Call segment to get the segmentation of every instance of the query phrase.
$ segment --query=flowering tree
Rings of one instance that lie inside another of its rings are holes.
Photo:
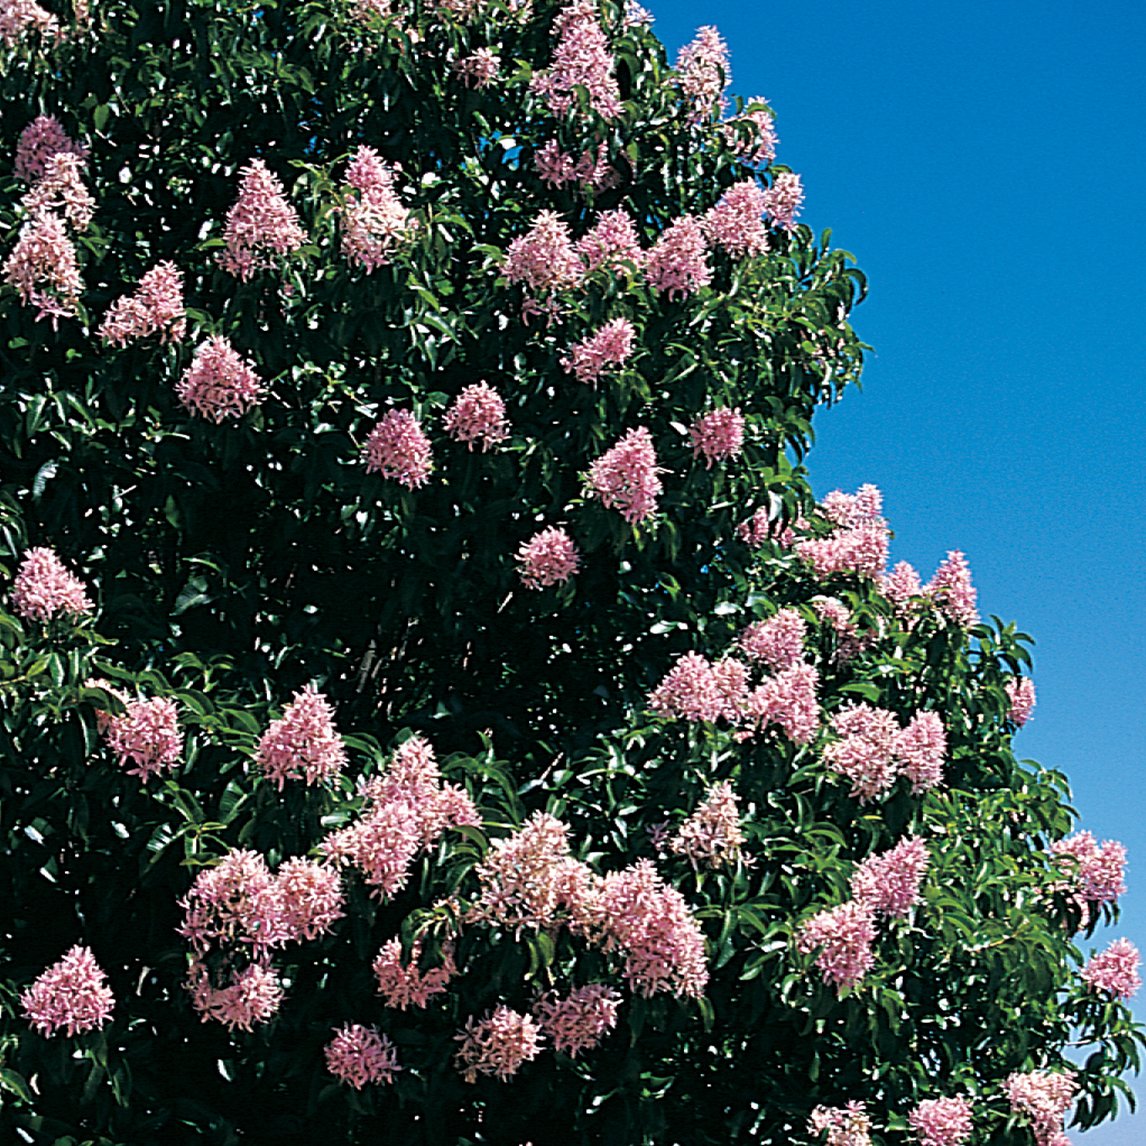
[[[670,64],[642,9],[610,0],[226,5],[106,0],[49,10],[33,0],[0,0],[0,576],[0,880],[0,1128],[31,1143],[394,1141],[476,1143],[574,1142],[1061,1143],[1068,1117],[1086,1127],[1113,1114],[1139,1039],[1123,1001],[1138,987],[1138,953],[1122,939],[1087,960],[1093,930],[1117,915],[1125,852],[1074,828],[1063,776],[1016,761],[1010,740],[1035,703],[1025,636],[1006,624],[980,625],[967,562],[952,551],[927,584],[906,564],[888,570],[888,526],[873,486],[813,504],[801,465],[814,411],[857,379],[863,350],[848,321],[864,283],[849,257],[799,223],[800,178],[777,163],[772,112],[762,100],[729,102],[726,45],[707,27]]]

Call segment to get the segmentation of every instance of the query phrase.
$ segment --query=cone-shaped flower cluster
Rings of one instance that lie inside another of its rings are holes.
[[[1139,973],[1140,953],[1133,943],[1123,938],[1114,941],[1102,952],[1091,959],[1080,973],[1091,988],[1108,993],[1117,999],[1130,999],[1142,985]]]
[[[687,216],[673,221],[658,238],[645,263],[646,281],[654,291],[666,295],[669,300],[686,297],[710,284],[713,272],[707,257],[707,245],[702,224],[699,219]]]
[[[557,1052],[575,1057],[582,1052],[596,1047],[616,1024],[620,996],[615,990],[602,984],[595,983],[577,988],[564,997],[550,991],[533,1006],[533,1012],[543,1034],[551,1040]]]
[[[820,1140],[827,1146],[871,1146],[871,1124],[863,1102],[852,1101],[841,1107],[817,1106],[812,1112],[809,1122],[809,1132],[814,1135],[827,1135]]]
[[[14,162],[14,175],[27,184],[34,184],[42,177],[52,156],[61,153],[73,155],[82,160],[87,158],[88,149],[70,138],[58,120],[54,116],[40,115],[25,127],[18,138]]]
[[[595,0],[574,0],[557,14],[553,28],[557,41],[550,68],[536,73],[531,82],[532,90],[543,98],[554,115],[562,116],[572,108],[576,97],[575,88],[582,87],[587,91],[590,108],[604,119],[615,118],[622,110],[617,83],[613,75],[614,65],[607,40],[599,22]]]
[[[538,590],[568,581],[579,569],[580,555],[572,539],[565,530],[557,527],[547,527],[522,544],[517,553],[520,577],[526,588]]]
[[[82,180],[81,172],[86,161],[84,156],[66,150],[53,153],[45,161],[42,174],[21,200],[21,205],[31,218],[45,212],[50,212],[62,218],[76,232],[87,231],[94,213],[95,202]]]
[[[446,432],[457,441],[464,442],[471,451],[476,443],[484,452],[508,437],[510,432],[504,399],[484,381],[463,388],[447,410],[443,422]]]
[[[23,305],[37,308],[37,319],[50,318],[54,325],[59,318],[78,316],[78,298],[83,289],[76,250],[66,230],[64,220],[50,211],[41,211],[31,218],[22,227],[15,245],[3,266],[4,280],[16,289]]]
[[[138,699],[125,699],[126,711],[120,714],[100,714],[108,747],[128,774],[147,780],[150,776],[173,767],[183,756],[183,736],[179,728],[177,705],[170,697],[154,697]]]
[[[852,783],[851,794],[862,802],[867,802],[887,792],[900,773],[908,778],[916,795],[941,783],[947,746],[945,731],[938,713],[918,712],[902,730],[894,713],[863,702],[845,705],[832,717],[831,729],[839,737],[825,748],[822,759],[829,768]]]
[[[213,336],[197,349],[191,364],[176,385],[176,395],[183,406],[192,413],[219,423],[230,417],[239,417],[264,400],[265,387],[252,365],[241,357],[225,336]]]
[[[52,549],[39,546],[26,552],[13,582],[12,605],[17,614],[28,620],[46,622],[61,614],[76,616],[91,612],[94,607],[82,582],[67,569]]]
[[[1058,1146],[1062,1139],[1062,1126],[1064,1114],[1071,1104],[1078,1087],[1073,1072],[1055,1073],[1042,1070],[1010,1074],[1004,1085],[1012,1110],[1028,1118],[1038,1146]]]
[[[1036,692],[1033,680],[1028,677],[1019,677],[1008,681],[1005,686],[1006,694],[1010,703],[1008,718],[1017,726],[1022,726],[1028,721],[1036,703]]]
[[[616,508],[628,522],[635,524],[653,515],[657,508],[657,500],[663,489],[652,437],[647,427],[639,427],[630,431],[615,445],[591,464],[587,477],[587,489],[589,494],[598,498],[606,508]]]
[[[568,353],[561,361],[562,368],[576,377],[578,381],[594,386],[603,374],[625,363],[632,354],[635,336],[635,330],[630,320],[622,317],[608,322],[597,331],[571,346]]]
[[[403,409],[390,409],[371,432],[364,447],[367,473],[377,472],[384,478],[395,481],[411,490],[427,484],[432,468],[432,446],[414,413]]]
[[[259,741],[254,763],[281,791],[288,780],[302,780],[311,786],[340,777],[346,763],[346,750],[333,722],[333,710],[325,696],[309,685],[295,694],[280,719],[273,721]]]
[[[113,993],[106,983],[106,977],[89,948],[76,944],[60,960],[43,971],[19,999],[26,1018],[40,1034],[47,1036],[63,1031],[68,1037],[102,1027],[110,1016],[114,1005]]]
[[[410,952],[409,961],[403,966],[401,941],[395,937],[383,945],[373,964],[379,992],[383,995],[387,1006],[403,1010],[410,1006],[424,1009],[431,998],[445,992],[451,979],[457,975],[457,967],[454,961],[452,942],[444,945],[441,952],[441,962],[434,966],[422,969],[422,945],[420,941],[415,942]]]
[[[715,27],[705,26],[699,29],[694,39],[683,47],[678,54],[675,67],[681,92],[692,118],[698,120],[710,118],[719,112],[724,103],[723,93],[731,79],[728,45]]]
[[[390,1083],[401,1069],[396,1048],[390,1039],[375,1027],[358,1024],[347,1024],[335,1031],[335,1036],[324,1050],[328,1070],[341,1081],[357,1089],[362,1089],[365,1085]]]
[[[99,336],[106,341],[119,346],[157,334],[161,341],[182,341],[186,329],[182,274],[172,262],[160,262],[142,276],[134,293],[117,299],[109,309],[99,330]]]
[[[745,421],[739,409],[717,408],[699,417],[688,430],[694,458],[705,457],[705,469],[710,469],[714,463],[725,461],[738,456],[742,452]]]
[[[274,266],[274,256],[286,256],[299,249],[308,240],[296,212],[287,201],[282,183],[267,167],[263,160],[255,159],[242,169],[239,195],[228,213],[224,233],[224,250],[218,257],[220,267],[245,282],[258,271]]]
[[[744,838],[740,825],[740,818],[737,798],[729,782],[725,781],[714,786],[702,802],[684,823],[670,844],[672,851],[687,856],[695,868],[704,865],[715,868],[735,863],[741,856]]]
[[[757,256],[768,251],[768,232],[763,220],[768,201],[766,192],[753,180],[746,180],[733,185],[703,217],[702,225],[709,241],[724,250],[734,258]]]
[[[966,1099],[958,1096],[921,1101],[908,1117],[908,1122],[920,1146],[962,1146],[969,1141],[973,1132],[971,1103]]]
[[[389,263],[394,252],[414,228],[408,209],[401,203],[394,185],[394,172],[371,147],[361,146],[354,153],[346,174],[345,204],[339,211],[343,254],[353,263],[364,268],[368,274]]]
[[[1073,862],[1073,884],[1084,903],[1097,905],[1114,902],[1128,890],[1125,883],[1126,849],[1119,841],[1108,840],[1099,845],[1090,831],[1082,831],[1068,838],[1054,842],[1051,846],[1051,854],[1056,857],[1066,857]],[[1065,862],[1059,866],[1071,870]]]
[[[542,1048],[541,1030],[536,1021],[505,1006],[499,1006],[478,1022],[471,1015],[464,1028],[456,1037],[460,1045],[455,1055],[458,1068],[467,1083],[476,1083],[478,1075],[489,1075],[504,1081],[516,1074],[523,1064],[537,1057]]]
[[[907,916],[913,906],[921,902],[920,888],[930,857],[925,841],[917,837],[909,836],[904,838],[889,851],[870,857],[861,864],[852,875],[850,886],[853,899],[876,912],[881,912],[892,918]]]

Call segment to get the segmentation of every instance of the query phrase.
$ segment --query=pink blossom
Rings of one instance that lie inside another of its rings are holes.
[[[213,1020],[224,1025],[230,1030],[240,1029],[250,1032],[254,1025],[268,1022],[277,1012],[282,1003],[284,992],[277,972],[271,967],[258,963],[251,964],[237,972],[231,971],[226,987],[217,987],[212,984],[208,971],[199,960],[193,960],[186,986],[191,995],[192,1005],[200,1014],[203,1021]]]
[[[408,209],[402,204],[395,189],[395,172],[372,147],[360,146],[353,153],[346,174],[346,185],[343,189],[344,203],[337,210],[340,223],[342,252],[351,263],[362,267],[369,273],[389,263],[394,252],[414,228]]]
[[[650,431],[643,426],[628,432],[620,441],[592,463],[587,478],[588,494],[599,498],[606,508],[616,508],[628,523],[634,524],[646,519],[656,512],[657,500],[663,489],[659,476],[660,472]]]
[[[134,293],[120,297],[110,307],[99,329],[99,335],[106,341],[119,346],[157,334],[162,341],[181,341],[185,334],[186,324],[182,287],[182,274],[172,262],[160,262],[143,275]]]
[[[200,869],[187,895],[180,903],[185,918],[178,932],[189,940],[196,953],[202,955],[214,944],[248,946],[260,955],[271,948],[284,945],[293,936],[284,918],[282,897],[263,856],[252,850],[239,849],[229,852],[215,866]]]
[[[1005,689],[1010,705],[1008,713],[1008,717],[1016,726],[1021,727],[1027,722],[1036,703],[1035,687],[1032,679],[1028,677],[1016,677],[1006,682]]]
[[[284,941],[300,942],[313,940],[330,931],[336,921],[344,916],[345,898],[342,887],[340,874],[336,868],[305,858],[292,858],[283,863],[274,877],[273,885],[278,901],[281,923],[286,933]]]
[[[782,671],[802,662],[804,654],[804,642],[807,630],[806,622],[797,610],[789,607],[781,609],[771,617],[751,624],[742,632],[738,640],[739,645],[751,659],[760,661],[773,672]]]
[[[94,607],[86,592],[84,584],[67,569],[52,549],[38,546],[25,552],[12,585],[12,606],[17,614],[27,620],[46,622],[61,614],[76,616],[91,612]]]
[[[517,552],[520,577],[526,588],[538,590],[568,581],[577,571],[580,565],[580,554],[572,539],[565,530],[557,527],[546,527],[520,546]]]
[[[769,506],[761,506],[756,509],[751,517],[737,524],[737,535],[741,541],[754,548],[758,548],[771,538],[773,534],[773,519]]]
[[[820,506],[821,513],[833,524],[844,529],[856,528],[864,524],[882,522],[882,495],[877,486],[866,482],[852,495],[836,489],[826,496]]]
[[[602,984],[595,983],[576,988],[564,997],[551,992],[543,996],[532,1008],[542,1033],[550,1038],[556,1051],[574,1058],[581,1052],[596,1047],[610,1030],[615,1029],[620,996],[616,991]]]
[[[924,591],[931,596],[940,612],[955,624],[966,629],[978,624],[979,616],[976,606],[976,591],[972,585],[970,571],[963,553],[959,551],[950,551]]]
[[[744,428],[744,419],[739,409],[717,408],[699,417],[690,427],[689,436],[694,458],[705,457],[707,470],[715,463],[739,456],[743,448]]]
[[[553,187],[560,187],[570,183],[576,183],[583,189],[601,191],[617,185],[621,174],[609,163],[607,146],[603,143],[594,150],[585,151],[578,156],[563,151],[554,140],[549,140],[534,155],[534,167],[542,181]]]
[[[113,993],[106,984],[106,975],[96,962],[93,952],[85,946],[75,945],[57,962],[44,970],[18,998],[25,1016],[34,1029],[43,1036],[50,1036],[62,1030],[68,1037],[102,1027],[110,1016],[114,1006]]]
[[[906,836],[887,852],[870,857],[858,866],[851,878],[850,887],[853,899],[866,906],[873,912],[881,912],[891,917],[906,917],[913,906],[921,902],[919,891],[930,858],[926,843],[918,837]]]
[[[483,452],[507,438],[510,432],[505,403],[497,391],[483,381],[463,388],[447,410],[444,419],[444,427],[448,435],[458,441],[465,442],[471,451],[476,443]]]
[[[695,868],[702,864],[715,868],[734,863],[740,858],[745,838],[741,829],[737,797],[728,781],[724,781],[711,788],[705,798],[685,822],[670,843],[671,850],[688,857]]]
[[[578,283],[584,272],[583,265],[574,248],[567,224],[554,211],[542,211],[526,234],[513,239],[507,249],[503,272],[508,282],[523,284],[527,290],[534,292],[565,289]]]
[[[632,354],[635,335],[634,327],[628,318],[621,317],[608,322],[597,331],[569,348],[569,352],[560,362],[566,373],[571,373],[581,382],[595,386],[602,375],[623,364]]]
[[[616,80],[613,75],[614,63],[598,18],[596,0],[574,0],[558,13],[552,28],[557,40],[549,69],[536,72],[531,81],[531,89],[543,98],[554,116],[563,116],[573,107],[576,97],[575,88],[582,87],[587,91],[590,108],[603,118],[612,119],[620,115],[623,109]]]
[[[32,217],[44,212],[51,212],[60,216],[77,232],[86,231],[90,225],[96,203],[82,181],[81,172],[87,157],[68,151],[57,151],[46,159],[41,176],[21,199],[21,207]]]
[[[1135,945],[1125,938],[1114,940],[1102,953],[1093,957],[1082,970],[1081,975],[1091,988],[1109,993],[1116,998],[1129,999],[1137,992],[1141,985],[1141,979],[1139,974],[1140,954]]]
[[[964,1146],[973,1133],[971,1102],[962,1097],[949,1097],[921,1101],[908,1117],[908,1122],[918,1141],[920,1146]]]
[[[728,45],[714,26],[705,26],[698,29],[695,38],[679,50],[675,66],[680,88],[691,117],[696,120],[709,118],[725,105],[723,93],[731,79]]]
[[[734,259],[760,255],[768,251],[768,233],[763,221],[766,193],[754,180],[744,180],[732,186],[704,216],[702,220],[705,235],[711,243],[722,248]]]
[[[708,979],[703,937],[696,920],[679,891],[663,881],[649,860],[643,859],[621,871],[608,874],[604,879],[600,894],[600,912],[605,925],[605,949],[619,946],[626,956],[624,976],[632,989],[647,997],[659,992],[670,992],[678,997],[700,997],[704,992]]]
[[[390,409],[371,431],[364,448],[367,473],[379,472],[383,478],[396,481],[410,489],[427,484],[432,467],[432,447],[417,418],[408,410]]]
[[[390,1083],[401,1069],[394,1044],[385,1034],[381,1034],[376,1027],[357,1024],[347,1024],[335,1030],[335,1036],[324,1050],[327,1069],[340,1080],[359,1090],[368,1084]]]
[[[295,693],[280,718],[272,722],[260,739],[255,756],[255,764],[281,791],[287,780],[304,780],[308,786],[336,779],[341,774],[346,762],[346,752],[341,738],[333,724],[333,710],[328,700],[311,684]]]
[[[255,158],[241,170],[241,181],[238,197],[228,213],[223,234],[225,249],[218,257],[219,265],[229,273],[246,282],[257,271],[274,267],[273,255],[286,256],[297,250],[307,242],[307,236],[301,225],[296,211],[287,201],[282,183],[266,166],[263,160]]]
[[[844,706],[831,719],[831,728],[840,738],[824,748],[823,759],[828,768],[852,782],[851,794],[864,803],[887,791],[896,778],[896,747],[899,730],[894,713],[863,702]]]
[[[214,335],[197,349],[192,362],[176,386],[176,395],[183,406],[193,413],[219,424],[228,417],[239,417],[262,402],[266,393],[264,384],[251,365],[236,352],[226,337]]]
[[[822,621],[826,623],[836,635],[838,642],[835,658],[840,663],[846,663],[870,643],[870,636],[861,636],[852,621],[850,611],[845,604],[836,597],[816,597],[811,603],[813,608]]]
[[[794,173],[779,173],[774,176],[772,186],[765,192],[764,211],[770,218],[774,227],[789,231],[794,229],[796,217],[803,203],[804,193],[800,176]]]
[[[586,274],[602,269],[619,276],[642,270],[647,256],[641,249],[639,236],[633,221],[620,207],[602,214],[593,228],[576,243],[576,251],[584,261]]]
[[[932,711],[920,711],[913,716],[905,728],[895,735],[894,752],[902,772],[910,781],[913,794],[921,794],[941,784],[947,747],[946,732],[939,714]]]
[[[431,998],[445,992],[449,983],[457,974],[457,967],[454,961],[452,943],[445,944],[441,949],[442,961],[437,965],[422,970],[422,945],[416,940],[409,954],[409,961],[403,966],[401,941],[395,937],[383,945],[373,964],[373,970],[378,983],[378,989],[385,999],[387,1006],[404,1010],[409,1006],[425,1008]]]
[[[767,101],[760,97],[755,97],[748,101],[746,111],[725,121],[720,129],[732,153],[743,162],[756,167],[765,166],[775,158],[778,139],[775,129],[774,118],[766,106]]]
[[[863,1103],[852,1100],[843,1107],[834,1108],[821,1105],[814,1109],[809,1120],[809,1133],[819,1135],[826,1133],[825,1146],[871,1146],[870,1130],[871,1124]]]
[[[699,653],[690,652],[681,656],[648,698],[650,708],[661,717],[677,717],[696,722],[713,722],[722,718],[735,718],[739,713],[729,709],[719,681],[709,660]]]
[[[654,291],[667,295],[670,300],[692,294],[709,284],[712,278],[712,270],[707,259],[707,246],[701,221],[695,217],[685,216],[675,220],[660,235],[646,261],[645,272],[646,280]]]
[[[841,987],[850,987],[858,983],[874,964],[873,944],[875,939],[874,917],[871,907],[863,903],[851,901],[823,911],[800,925],[796,948],[804,955],[820,948],[816,963],[826,981]]]
[[[72,140],[55,116],[41,115],[29,123],[22,131],[17,142],[14,164],[14,176],[28,184],[34,184],[43,176],[50,158],[59,153],[71,154],[82,160],[87,160],[88,148]]]
[[[1063,1116],[1072,1103],[1077,1087],[1074,1072],[1053,1073],[1041,1070],[1022,1073],[1011,1073],[1004,1085],[1012,1111],[1029,1117],[1038,1146],[1055,1146],[1056,1136],[1061,1136]]]
[[[61,32],[57,18],[33,0],[4,0],[0,7],[0,42],[10,48],[17,46],[22,39],[31,33],[35,33],[45,38],[59,39]]]
[[[453,69],[467,87],[472,87],[479,90],[489,87],[499,75],[501,58],[488,47],[482,47],[455,62]]]
[[[1050,846],[1053,857],[1065,856],[1073,859],[1076,865],[1075,878],[1079,893],[1086,902],[1096,904],[1113,902],[1127,891],[1124,879],[1126,860],[1126,849],[1120,842],[1108,840],[1099,845],[1090,831],[1082,831],[1068,838],[1057,841]]]
[[[173,767],[183,756],[183,736],[179,729],[177,706],[172,699],[163,696],[146,699],[130,699],[125,702],[126,711],[117,715],[104,714],[105,734],[109,748],[127,773],[146,780],[152,775]]]
[[[517,1073],[524,1062],[533,1060],[541,1051],[541,1030],[534,1019],[502,1005],[490,1012],[481,1020],[476,1022],[472,1016],[468,1019],[465,1028],[454,1037],[460,1044],[455,1058],[466,1083],[475,1083],[479,1074],[493,1075],[503,1082]]]
[[[881,590],[886,598],[895,606],[897,612],[902,613],[911,600],[919,597],[922,593],[921,581],[918,573],[910,563],[902,561],[895,565],[891,572],[881,577]]]
[[[16,289],[23,305],[38,307],[37,321],[48,316],[54,324],[59,317],[74,317],[78,315],[78,297],[83,288],[76,249],[67,234],[63,219],[50,212],[40,212],[23,224],[16,243],[3,266],[4,281]]]
[[[824,578],[841,573],[853,573],[877,578],[882,574],[887,558],[889,539],[886,522],[874,521],[835,531],[827,537],[806,539],[797,542],[795,548],[797,555],[812,565],[818,577]]]
[[[764,681],[747,696],[745,703],[745,714],[762,728],[772,723],[778,724],[791,741],[798,744],[809,744],[819,730],[820,716],[817,694],[819,679],[815,667],[804,663],[796,663]]]
[[[408,881],[410,864],[421,846],[421,825],[414,809],[404,802],[395,801],[373,808],[358,821],[327,836],[319,845],[327,858],[338,864],[348,863],[360,870],[374,897],[384,900],[399,892]]]

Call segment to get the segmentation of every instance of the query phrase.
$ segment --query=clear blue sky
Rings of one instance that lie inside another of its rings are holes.
[[[881,487],[895,536],[892,560],[909,559],[927,578],[949,548],[963,549],[971,564],[982,611],[1018,621],[1034,638],[1038,709],[1016,742],[1020,754],[1064,770],[1071,779],[1082,828],[1128,845],[1130,886],[1119,925],[1094,938],[1099,947],[1124,934],[1146,952],[1146,449],[1146,7],[1141,0],[976,0],[955,5],[912,0],[803,0],[798,5],[646,0],[671,55],[703,24],[715,24],[732,46],[732,91],[768,98],[778,113],[779,159],[802,174],[808,195],[803,219],[855,254],[870,279],[871,297],[852,318],[862,338],[874,346],[862,391],[820,416],[809,464],[817,494],[870,481]],[[1145,1108],[1097,1130],[1072,1136],[1081,1146],[1139,1146],[1146,1141]],[[1146,1020],[1146,991],[1137,1000],[1138,1016]],[[1135,1084],[1146,1105],[1146,1079]]]

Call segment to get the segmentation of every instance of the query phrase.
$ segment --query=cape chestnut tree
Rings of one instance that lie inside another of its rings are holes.
[[[1137,951],[1121,940],[1094,954],[1093,929],[1116,916],[1125,852],[1076,829],[1063,776],[1015,758],[1010,740],[1034,704],[1025,634],[978,618],[967,562],[952,551],[929,581],[888,560],[888,526],[873,486],[813,503],[802,467],[813,414],[857,380],[863,351],[848,320],[865,287],[849,256],[799,222],[800,177],[778,163],[771,108],[729,97],[726,44],[707,27],[670,62],[643,8],[607,0],[301,0],[294,2],[0,0],[0,1133],[7,1143],[599,1143],[1062,1144],[1065,1121],[1086,1127],[1114,1114],[1139,1038],[1124,1001],[1137,986]]]

